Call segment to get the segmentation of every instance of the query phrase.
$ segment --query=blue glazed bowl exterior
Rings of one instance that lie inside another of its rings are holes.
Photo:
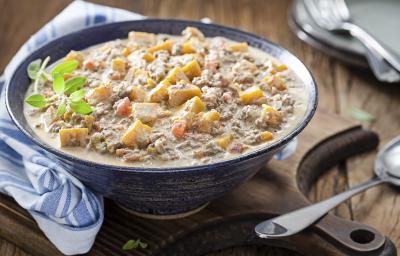
[[[251,177],[270,160],[273,155],[303,130],[314,114],[317,104],[317,91],[315,83],[310,73],[300,60],[286,50],[260,37],[234,29],[212,24],[205,24],[193,21],[173,20],[139,20],[101,25],[66,35],[51,42],[29,55],[19,66],[6,86],[6,104],[11,117],[21,131],[38,145],[60,162],[75,176],[93,190],[130,208],[142,213],[161,215],[168,215],[182,213],[195,209],[214,199],[219,197],[230,191]],[[119,38],[126,38],[129,31],[134,30],[170,34],[179,34],[186,26],[193,26],[198,28],[208,37],[223,36],[236,41],[246,41],[250,45],[265,51],[290,67],[302,81],[309,96],[307,109],[302,122],[285,137],[264,148],[240,156],[236,158],[205,165],[174,168],[138,168],[107,165],[80,159],[65,153],[42,142],[35,134],[29,126],[23,114],[23,104],[25,93],[30,83],[26,70],[29,63],[36,59],[50,56],[52,61],[62,58],[71,50],[80,50],[96,44]]]

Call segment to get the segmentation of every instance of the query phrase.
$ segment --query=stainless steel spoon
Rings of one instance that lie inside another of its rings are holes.
[[[400,136],[392,140],[381,149],[378,154],[374,164],[374,171],[376,176],[367,182],[356,186],[342,193],[336,195],[330,198],[312,205],[291,212],[260,223],[255,227],[255,231],[258,236],[262,238],[278,238],[292,235],[297,233],[308,227],[326,214],[332,209],[351,197],[367,189],[382,183],[386,182],[396,186],[400,186]]]

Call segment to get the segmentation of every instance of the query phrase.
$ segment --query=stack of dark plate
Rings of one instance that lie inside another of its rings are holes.
[[[330,55],[347,62],[355,65],[367,68],[369,66],[365,57],[365,49],[361,43],[347,34],[335,33],[326,30],[318,26],[311,16],[307,9],[303,0],[295,0],[289,13],[289,23],[291,27],[300,39],[325,52]],[[392,50],[396,54],[400,57],[400,0],[346,0],[347,6],[351,14],[352,22],[358,25],[367,31],[377,39],[382,42]]]

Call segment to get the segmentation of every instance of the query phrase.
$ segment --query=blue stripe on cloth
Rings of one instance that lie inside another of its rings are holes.
[[[10,174],[5,174],[9,172],[9,170],[6,170],[0,169],[0,183],[3,182],[11,182],[27,188],[28,188],[32,185],[29,182],[19,179],[14,176],[13,176]]]
[[[95,204],[96,200],[94,197],[95,196],[91,193],[87,193],[88,200],[90,204],[92,209],[93,209],[95,216],[97,212],[98,214],[98,210],[99,210],[97,205]]]
[[[86,226],[91,223],[93,222],[93,220],[90,216],[90,214],[87,208],[87,206],[84,199],[82,199],[79,203],[74,209],[73,211],[73,215],[77,222],[78,222],[79,226]]]
[[[42,205],[40,211],[47,215],[54,216],[57,209],[60,203],[61,196],[63,192],[63,187],[58,187],[58,188],[52,191],[45,194],[44,197]]]
[[[71,186],[69,181],[66,182],[67,188],[67,196],[64,203],[64,207],[62,211],[61,216],[66,216],[69,208],[70,207],[71,199]]]

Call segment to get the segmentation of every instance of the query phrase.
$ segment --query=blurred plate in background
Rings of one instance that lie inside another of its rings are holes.
[[[306,42],[332,56],[352,64],[363,67],[368,67],[368,63],[364,55],[364,49],[361,43],[357,40],[348,35],[344,34],[331,33],[317,26],[306,10],[303,0],[296,0],[293,4],[289,13],[289,23],[292,29],[300,39]],[[366,30],[379,40],[388,46],[395,53],[400,55],[400,0],[347,0],[346,2],[350,11],[353,22]]]

